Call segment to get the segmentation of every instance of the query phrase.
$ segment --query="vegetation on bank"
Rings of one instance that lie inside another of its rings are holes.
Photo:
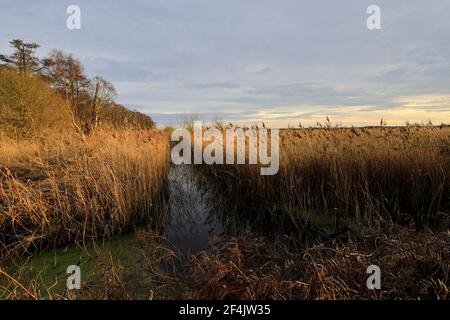
[[[7,68],[0,68],[0,129],[2,134],[14,137],[26,137],[42,135],[51,131],[61,134],[71,126],[71,118],[69,110],[69,106],[62,96],[58,95],[45,81],[36,77],[24,77],[15,70]]]
[[[223,202],[228,204],[230,214],[223,218],[224,226],[242,230],[233,237],[222,237],[213,241],[211,249],[190,258],[168,286],[175,289],[168,295],[179,298],[200,299],[450,299],[450,128],[445,126],[421,125],[408,125],[401,127],[345,128],[332,127],[329,123],[321,128],[304,128],[281,130],[280,135],[280,170],[276,176],[261,176],[260,165],[202,165],[197,171],[209,179],[213,188],[224,198]],[[382,274],[382,289],[373,291],[366,289],[367,267],[374,264],[380,266]]]
[[[207,167],[207,175],[214,179],[214,183],[223,194],[235,197],[234,202],[246,205],[256,211],[269,211],[273,213],[288,214],[292,222],[302,224],[309,221],[328,223],[328,233],[339,233],[351,229],[356,230],[363,226],[377,229],[386,222],[407,225],[413,224],[418,229],[425,227],[446,229],[450,220],[450,128],[427,125],[410,126],[398,128],[345,128],[301,129],[281,130],[280,135],[280,168],[278,174],[273,176],[262,176],[258,165],[212,165]],[[328,221],[319,221],[321,217]]]
[[[450,265],[450,242],[429,233],[415,233],[408,229],[398,226],[392,225],[381,233],[368,238],[355,237],[349,233],[345,239],[322,240],[313,242],[305,241],[307,230],[298,235],[283,236],[276,241],[272,238],[258,237],[249,232],[236,237],[223,237],[212,240],[211,249],[188,258],[176,274],[154,274],[155,282],[161,286],[152,287],[153,296],[161,298],[202,300],[206,299],[259,300],[336,300],[383,299],[430,299],[441,300],[450,299],[450,281],[449,277]],[[366,282],[368,278],[367,267],[374,264],[381,268],[381,290],[368,290]]]
[[[107,80],[99,76],[90,78],[85,74],[83,66],[73,55],[65,53],[59,50],[53,50],[47,57],[40,59],[35,55],[39,45],[35,43],[27,43],[19,39],[15,39],[9,43],[13,51],[10,55],[0,54],[0,131],[16,137],[33,137],[42,136],[48,128],[59,130],[64,129],[69,129],[77,131],[79,135],[85,137],[92,133],[101,124],[119,129],[123,128],[152,129],[155,125],[150,117],[136,111],[132,111],[114,101],[116,93],[114,86]]]
[[[168,145],[166,137],[157,131],[129,130],[99,130],[83,142],[76,134],[48,137],[43,142],[31,141],[21,141],[3,138],[0,144],[0,251],[2,258],[16,257],[44,249],[69,244],[82,244],[101,237],[108,238],[133,230],[134,226],[153,224],[157,226],[163,217],[166,198],[166,184],[168,165]]]
[[[42,60],[36,56],[37,44],[14,40],[10,42],[13,52],[9,55],[0,55],[0,115],[0,263],[28,255],[45,249],[70,244],[83,244],[98,238],[108,238],[132,230],[135,226],[159,224],[165,209],[168,162],[168,142],[166,136],[156,129],[150,117],[128,109],[114,102],[115,90],[110,82],[98,76],[91,79],[87,77],[80,62],[71,55],[55,50]]]

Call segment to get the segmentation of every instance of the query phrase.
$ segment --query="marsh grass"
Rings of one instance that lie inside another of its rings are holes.
[[[0,142],[0,248],[2,260],[14,258],[29,253],[38,252],[48,247],[58,247],[69,243],[82,244],[98,238],[109,238],[132,230],[134,226],[147,225],[157,225],[164,219],[166,198],[166,182],[168,166],[168,145],[166,137],[157,131],[139,130],[108,130],[98,131],[83,142],[77,135],[49,136],[44,139],[26,140],[16,140],[3,137]]]
[[[449,211],[450,129],[424,125],[399,128],[342,128],[294,129],[281,131],[280,170],[276,176],[260,176],[260,165],[205,165],[195,166],[207,182],[233,210],[233,215],[249,216],[256,221],[264,211],[271,219],[259,225],[270,237],[263,237],[251,228],[235,236],[227,235],[213,239],[208,249],[194,255],[180,256],[152,228],[137,232],[138,241],[128,248],[139,253],[139,261],[145,266],[143,270],[125,272],[120,253],[104,251],[92,266],[102,274],[101,279],[86,283],[81,295],[65,290],[53,293],[41,274],[28,276],[28,264],[19,264],[15,274],[0,267],[5,299],[77,299],[82,298],[105,299],[289,299],[450,299]],[[0,193],[2,258],[9,258],[71,243],[84,248],[96,238],[109,239],[143,224],[156,225],[165,218],[168,144],[167,135],[154,131],[121,130],[112,132],[100,131],[83,142],[70,136],[18,141],[5,138],[0,142]],[[382,268],[382,291],[366,290],[367,268],[372,263]],[[134,256],[131,263],[138,265]]]
[[[322,216],[327,217],[336,233],[350,227],[366,226],[376,229],[387,223],[413,224],[418,228],[426,226],[447,226],[450,207],[450,128],[421,125],[396,128],[383,127],[369,128],[336,128],[326,124],[323,128],[307,129],[303,128],[280,131],[280,170],[275,176],[260,176],[259,171],[260,165],[214,165],[208,166],[206,173],[230,200],[242,204],[253,210],[260,208],[287,213],[295,219],[299,218],[303,220],[314,212],[320,212]]]

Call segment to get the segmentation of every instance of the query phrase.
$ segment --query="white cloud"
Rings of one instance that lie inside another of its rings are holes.
[[[366,9],[373,2],[366,0],[347,0],[345,6],[334,0],[305,1],[291,0],[232,0],[219,2],[206,0],[158,0],[150,1],[138,0],[122,1],[118,0],[76,1],[82,11],[82,31],[68,31],[65,26],[65,9],[72,1],[37,0],[32,2],[24,0],[0,0],[0,51],[6,50],[8,41],[15,37],[42,44],[44,48],[41,52],[57,47],[77,55],[85,65],[89,75],[101,74],[112,80],[118,90],[120,102],[155,116],[156,120],[167,121],[167,114],[198,113],[208,115],[219,114],[234,120],[250,121],[269,120],[279,124],[296,123],[298,117],[308,117],[313,121],[328,114],[342,121],[353,121],[366,124],[385,114],[397,119],[403,116],[445,119],[448,115],[447,99],[423,100],[419,97],[445,97],[450,87],[450,44],[448,40],[450,27],[450,1],[436,0],[431,4],[421,0],[399,1],[380,0],[376,3],[382,8],[382,30],[371,32],[365,27]]]

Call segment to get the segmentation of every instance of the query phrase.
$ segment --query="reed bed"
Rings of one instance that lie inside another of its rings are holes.
[[[196,167],[231,208],[229,216],[222,217],[233,222],[232,215],[249,216],[256,220],[264,212],[272,213],[269,223],[259,225],[268,236],[261,236],[251,223],[247,233],[238,228],[232,233],[213,239],[210,248],[194,255],[180,257],[154,228],[137,231],[139,260],[145,262],[144,273],[126,274],[107,254],[97,267],[105,276],[100,283],[85,283],[81,295],[68,291],[53,295],[43,294],[41,288],[46,286],[35,279],[28,282],[0,267],[6,289],[4,299],[75,299],[82,298],[105,299],[133,299],[133,284],[146,280],[137,297],[153,299],[449,299],[450,277],[450,183],[450,128],[426,125],[397,128],[335,128],[327,125],[322,128],[281,130],[280,135],[280,170],[275,176],[260,176],[260,165],[201,165]],[[13,257],[19,254],[70,243],[82,244],[94,238],[113,236],[127,231],[138,225],[152,224],[157,225],[164,219],[169,146],[167,136],[156,131],[123,130],[114,132],[100,131],[84,141],[67,136],[36,141],[17,141],[4,138],[0,144],[0,203],[2,258]],[[373,264],[380,266],[382,273],[382,290],[367,290],[367,267]],[[299,232],[286,232],[291,226],[300,227]],[[323,226],[330,224],[333,230],[325,230]]]
[[[165,211],[168,163],[168,144],[166,136],[156,130],[152,131],[131,129],[119,130],[106,129],[98,131],[84,141],[74,134],[53,135],[41,139],[29,140],[15,140],[2,136],[0,142],[0,245],[1,259],[5,260],[51,247],[57,247],[67,244],[82,244],[101,237],[108,238],[131,230],[136,226],[152,224],[157,225],[162,221]]]
[[[392,222],[404,224],[413,224],[418,227],[429,226],[447,227],[450,208],[450,128],[427,125],[410,126],[395,128],[384,127],[366,128],[341,128],[328,125],[321,128],[308,129],[307,128],[280,130],[280,168],[278,174],[271,176],[260,176],[260,165],[212,165],[208,167],[207,175],[211,176],[223,194],[228,195],[234,203],[244,203],[246,207],[252,209],[264,207],[269,210],[287,212],[291,217],[312,218],[318,214],[329,218],[338,230],[346,220],[348,225],[359,226],[363,225],[378,228],[385,222]]]

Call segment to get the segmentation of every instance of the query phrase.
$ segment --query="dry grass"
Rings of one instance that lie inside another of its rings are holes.
[[[177,257],[173,250],[161,245],[157,235],[150,231],[138,232],[142,257],[148,272],[145,277],[152,284],[144,289],[145,297],[155,299],[450,299],[450,238],[449,234],[450,186],[450,129],[427,126],[411,126],[403,128],[342,129],[326,126],[320,129],[285,130],[281,132],[280,172],[274,176],[261,176],[258,165],[223,165],[203,166],[199,169],[211,178],[215,186],[232,204],[245,202],[245,207],[238,207],[238,214],[246,215],[249,209],[264,208],[274,213],[271,239],[250,233],[235,237],[226,236],[213,240],[210,249],[189,257]],[[163,218],[165,189],[168,166],[168,138],[157,132],[131,131],[100,131],[84,143],[70,137],[47,139],[43,141],[15,141],[2,138],[0,145],[0,206],[2,257],[66,243],[82,243],[93,238],[112,236],[131,229],[135,225],[157,223]],[[133,297],[121,272],[107,256],[99,267],[105,271],[104,283],[82,289],[86,297],[97,299],[128,299]],[[9,298],[32,299],[41,297],[37,283],[23,283],[4,274]],[[382,274],[382,289],[373,291],[366,288],[367,268],[371,264],[380,265]],[[275,224],[286,224],[299,221],[298,232],[279,234]],[[315,215],[320,213],[335,226],[332,233],[323,232]],[[72,299],[77,297],[66,291],[63,295],[51,297],[58,299]],[[281,212],[290,216],[291,220],[275,215]]]
[[[339,220],[350,219],[353,223],[366,225],[377,228],[383,220],[404,223],[414,222],[417,226],[441,224],[450,209],[450,128],[429,126],[411,126],[399,128],[333,128],[329,125],[319,129],[300,129],[282,130],[280,134],[280,170],[276,176],[260,176],[258,165],[213,165],[209,167],[208,175],[213,176],[221,191],[252,207],[264,205],[289,212],[293,216],[300,216],[313,211],[325,213],[339,224]]]
[[[259,238],[251,235],[236,238],[220,239],[214,243],[212,249],[192,258],[180,275],[182,285],[177,290],[179,298],[200,299],[444,299],[449,299],[450,247],[450,128],[425,125],[396,128],[334,128],[329,123],[321,128],[281,130],[280,169],[276,176],[260,176],[260,165],[213,165],[199,171],[212,178],[219,191],[224,194],[240,215],[250,214],[255,219],[269,211],[271,221],[264,226],[274,230],[293,230],[278,225],[296,223],[297,232],[272,236],[276,239]],[[367,268],[371,264],[380,265],[382,272],[382,291],[371,291],[366,288]],[[271,230],[263,230],[267,235]]]
[[[261,237],[255,237],[250,234],[238,237],[219,238],[212,242],[212,250],[205,251],[187,261],[175,277],[161,276],[162,290],[154,289],[158,298],[195,299],[228,299],[261,300],[265,299],[286,300],[298,299],[303,300],[394,299],[450,299],[450,247],[449,243],[431,234],[414,234],[403,228],[395,227],[390,233],[364,240],[349,238],[346,242],[336,241],[326,244],[320,244],[301,249],[296,246],[297,241],[293,237],[277,243]],[[380,266],[382,278],[381,290],[368,290],[366,283],[368,276],[367,267],[373,264]]]
[[[138,234],[141,259],[145,265],[146,274],[134,274],[130,280],[124,274],[121,266],[116,264],[110,254],[104,252],[95,267],[104,276],[96,283],[84,283],[81,292],[63,290],[55,294],[43,290],[45,284],[40,283],[38,277],[24,283],[1,271],[5,275],[3,299],[97,299],[120,300],[133,298],[132,284],[145,278],[148,282],[142,289],[138,297],[152,299],[178,299],[211,300],[231,299],[244,300],[317,300],[402,299],[450,299],[450,236],[440,237],[428,232],[415,233],[405,228],[393,225],[388,230],[369,238],[354,238],[349,234],[347,239],[330,241],[306,246],[302,238],[288,235],[276,242],[263,237],[257,237],[249,233],[236,237],[226,236],[212,239],[211,248],[191,257],[179,257],[169,248],[160,242],[164,240],[152,230],[140,230]],[[381,290],[368,290],[366,284],[368,276],[366,270],[372,263],[381,267]]]
[[[100,130],[83,142],[76,135],[52,136],[41,140],[25,141],[12,140],[2,136],[0,143],[0,250],[2,259],[12,258],[27,252],[42,250],[47,246],[56,247],[69,243],[83,243],[99,237],[109,237],[131,230],[134,225],[157,224],[161,221],[165,209],[166,181],[168,166],[168,145],[166,137],[157,131],[130,130]]]

